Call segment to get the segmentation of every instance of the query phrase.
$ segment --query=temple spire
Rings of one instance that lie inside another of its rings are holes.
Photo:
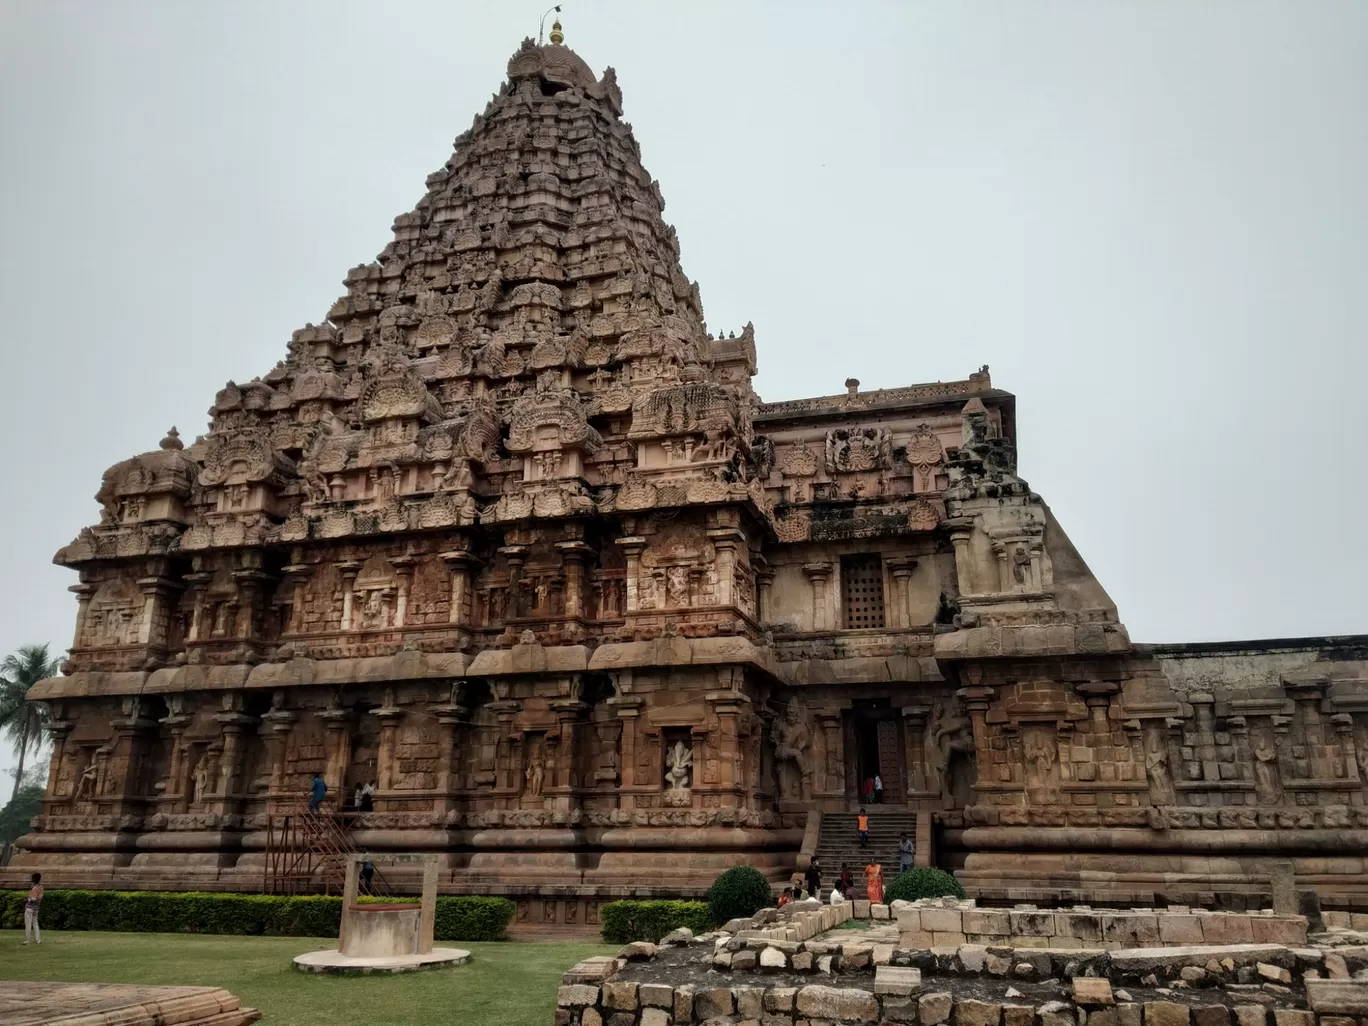
[[[559,45],[563,43],[564,37],[559,19],[558,18],[553,21],[552,29],[550,35],[550,42],[554,45]]]

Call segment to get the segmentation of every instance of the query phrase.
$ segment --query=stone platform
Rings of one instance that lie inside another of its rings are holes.
[[[259,1010],[241,1007],[240,1000],[218,987],[176,987],[79,983],[13,981],[0,986],[0,1022],[10,1026],[40,1026],[59,1023],[63,1026],[107,1026],[113,1022],[123,1026],[159,1026],[164,1023],[176,1023],[182,1026],[244,1026],[261,1018]]]
[[[295,968],[307,972],[345,974],[402,973],[464,964],[470,957],[469,950],[450,948],[433,948],[427,953],[395,956],[357,957],[345,955],[337,950],[320,950],[299,955],[293,961]]]

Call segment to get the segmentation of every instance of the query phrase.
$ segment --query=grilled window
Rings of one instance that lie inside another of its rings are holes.
[[[841,578],[845,629],[877,628],[885,626],[883,569],[881,558],[877,555],[859,555],[841,557]]]

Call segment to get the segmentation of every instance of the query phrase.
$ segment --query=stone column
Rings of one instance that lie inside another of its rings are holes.
[[[343,603],[340,626],[340,631],[351,631],[353,626],[354,586],[361,567],[360,562],[355,560],[344,560],[334,564],[342,577]]]
[[[466,550],[453,550],[441,554],[442,559],[448,568],[450,577],[449,624],[464,625],[470,623],[470,579],[480,565],[480,561]]]
[[[337,796],[340,803],[345,797],[346,775],[351,759],[351,710],[330,703],[328,707],[318,713],[325,726],[327,759],[324,777],[329,793]]]
[[[188,801],[190,789],[188,785],[189,769],[185,764],[184,732],[193,718],[185,713],[186,695],[173,695],[168,698],[169,713],[159,721],[170,730],[171,750],[166,785],[161,801],[172,811],[183,812]]]
[[[639,717],[644,700],[638,696],[623,694],[608,700],[621,721],[620,750],[620,794],[629,794],[638,787],[636,768]]]
[[[85,583],[70,586],[68,590],[76,595],[78,603],[78,611],[72,645],[72,649],[80,648],[87,614],[90,602],[97,589],[96,585]]]
[[[721,793],[723,805],[735,805],[743,783],[738,770],[741,759],[739,732],[739,719],[751,701],[745,694],[738,691],[727,690],[705,693],[705,700],[717,717],[716,748],[718,771],[716,784],[702,789]]]
[[[820,789],[825,796],[845,800],[845,768],[844,747],[842,743],[842,716],[840,710],[824,710],[814,713],[823,735],[826,760],[823,769],[823,783]]]
[[[297,713],[283,708],[283,693],[277,693],[277,698],[271,710],[263,714],[261,730],[266,747],[267,779],[267,791],[269,799],[276,800],[284,799],[284,772],[287,738],[298,717]]]
[[[517,699],[502,699],[488,703],[487,708],[495,714],[496,720],[494,752],[494,785],[496,789],[516,797],[520,795],[524,784],[521,765],[512,766],[512,754],[514,731],[514,722],[522,705]]]
[[[647,543],[645,538],[636,536],[616,539],[615,543],[622,548],[626,564],[625,586],[626,598],[626,613],[636,612],[639,608],[638,579],[640,564],[640,556]]]
[[[51,718],[44,728],[48,732],[51,749],[48,781],[44,799],[43,812],[47,815],[49,803],[57,799],[65,799],[73,796],[58,793],[58,789],[61,785],[61,775],[67,737],[75,725],[75,720],[65,718],[66,708],[64,703],[55,702],[50,704]]]
[[[828,612],[827,585],[832,572],[832,563],[815,562],[802,565],[803,571],[810,581],[813,594],[813,629],[819,631],[832,629]]]
[[[291,583],[292,599],[290,621],[283,626],[283,632],[290,635],[302,633],[304,626],[304,611],[308,582],[313,570],[312,565],[293,563],[282,568],[282,572]]]
[[[1357,765],[1354,740],[1352,714],[1346,713],[1334,713],[1328,718],[1336,736],[1336,742],[1342,754],[1342,765],[1335,766],[1335,774],[1337,778],[1354,780],[1358,779]]]
[[[751,562],[754,569],[756,584],[756,621],[762,624],[768,622],[772,605],[772,590],[775,574],[762,555],[752,554]]]
[[[456,736],[459,728],[469,726],[469,709],[455,702],[454,695],[451,701],[430,705],[428,711],[436,716],[439,727],[439,759],[437,764],[436,787],[439,796],[434,807],[435,812],[450,812],[452,805],[452,792],[460,788],[459,771],[459,755],[456,748]]]
[[[955,561],[958,589],[961,596],[977,594],[974,584],[973,564],[971,540],[974,529],[974,522],[972,518],[954,518],[947,521],[946,525],[949,530],[955,553]]]
[[[241,712],[243,698],[241,692],[228,692],[223,695],[221,712],[214,714],[213,720],[220,725],[223,741],[223,749],[220,765],[220,777],[215,790],[227,802],[234,799],[239,789],[245,750],[243,735],[247,728],[257,722],[254,718]]]
[[[564,580],[564,615],[568,618],[579,618],[583,616],[584,574],[585,563],[592,551],[591,547],[581,540],[556,542],[555,547],[562,553]]]
[[[986,712],[994,696],[994,688],[974,682],[970,686],[959,689],[956,693],[963,701],[971,722],[976,751],[978,754],[981,778],[984,774],[986,755],[990,750],[990,746],[986,728]],[[974,680],[980,676],[970,670],[970,679]],[[948,775],[948,765],[946,771]]]
[[[405,625],[413,575],[416,558],[408,555],[390,557],[389,562],[394,569],[397,583],[393,626],[397,628]]]
[[[918,564],[918,560],[910,557],[901,557],[887,561],[894,585],[894,593],[892,627],[912,627],[910,607],[910,580]]]
[[[122,700],[122,715],[111,719],[113,737],[104,792],[119,803],[118,815],[130,802],[148,797],[143,791],[150,789],[152,781],[139,779],[146,764],[148,743],[160,724],[146,716],[142,698],[128,697]]]
[[[901,713],[904,723],[904,735],[909,787],[909,800],[914,796],[932,792],[926,771],[926,740],[927,722],[932,708],[927,705],[910,705],[902,708]]]
[[[506,545],[496,550],[505,557],[508,568],[508,585],[506,591],[504,619],[505,623],[512,619],[528,615],[524,604],[523,569],[530,551],[530,547],[523,545]]]
[[[144,596],[144,606],[139,632],[139,644],[163,649],[167,643],[167,628],[170,617],[170,604],[185,586],[178,580],[162,576],[150,576],[139,579],[137,583]]]
[[[1109,735],[1111,730],[1108,720],[1108,714],[1111,697],[1120,691],[1119,683],[1112,681],[1088,681],[1076,685],[1075,690],[1082,696],[1089,711],[1090,721],[1090,732],[1099,737]]]
[[[377,758],[377,789],[382,795],[393,790],[396,750],[395,738],[399,721],[403,717],[405,710],[396,704],[393,689],[388,689],[384,696],[384,703],[381,707],[371,710],[371,714],[381,721]]]
[[[729,527],[711,529],[706,532],[707,537],[713,541],[717,555],[717,571],[718,583],[716,597],[716,604],[722,606],[735,606],[735,577],[737,550],[745,541],[745,536],[739,529]]]
[[[548,779],[544,785],[543,792],[554,798],[553,809],[568,811],[579,804],[574,800],[573,760],[581,745],[581,739],[577,737],[577,731],[589,707],[582,701],[567,698],[551,700],[551,708],[557,718],[557,728],[554,734],[548,733],[546,740],[548,753],[554,752],[554,775],[550,772],[553,760],[549,754],[547,760]]]

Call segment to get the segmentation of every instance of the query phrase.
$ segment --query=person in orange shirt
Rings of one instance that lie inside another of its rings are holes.
[[[859,837],[860,847],[867,847],[869,838],[869,818],[864,807],[861,807],[857,816],[857,826]]]
[[[869,900],[874,904],[883,904],[884,888],[881,865],[877,862],[872,862],[865,867],[866,888]]]
[[[780,897],[778,902],[777,907],[783,907],[789,904],[793,901],[793,895],[792,888],[786,888]]]

